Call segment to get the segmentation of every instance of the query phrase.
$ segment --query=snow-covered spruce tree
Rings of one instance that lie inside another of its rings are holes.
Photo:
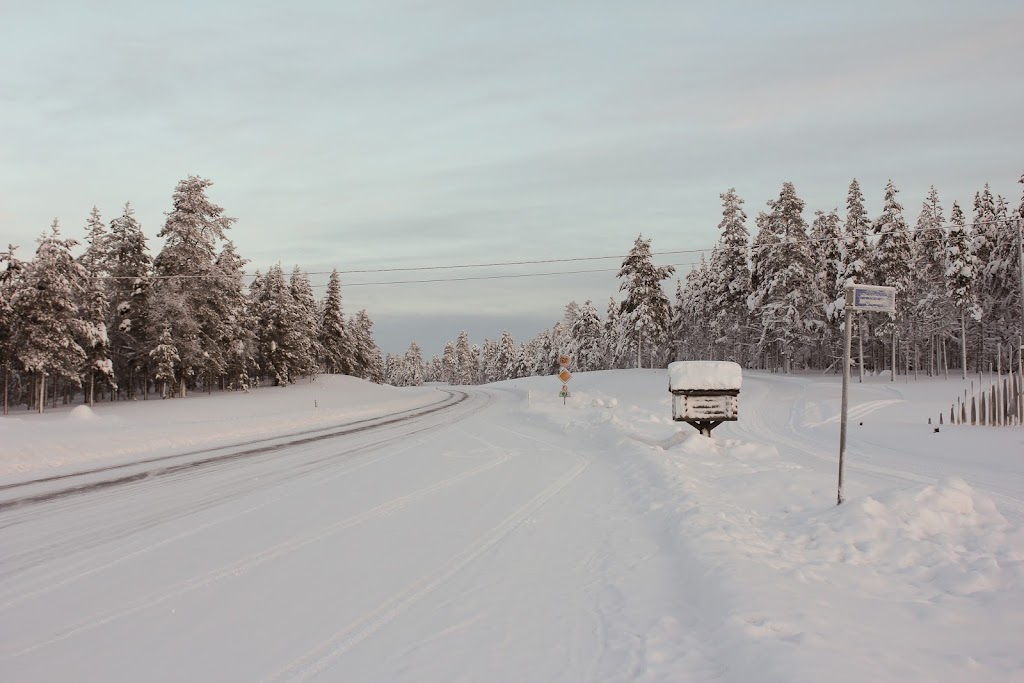
[[[217,342],[227,336],[223,329],[225,323],[215,305],[211,304],[217,289],[225,286],[216,264],[218,247],[226,238],[226,232],[236,220],[224,215],[224,209],[211,202],[205,194],[213,181],[195,176],[190,176],[178,183],[173,195],[173,206],[158,236],[165,240],[164,246],[154,260],[155,281],[152,326],[159,330],[169,328],[174,345],[181,359],[177,369],[178,394],[184,397],[187,386],[195,386],[195,379],[221,375],[225,366],[224,357],[228,350],[220,347]]]
[[[907,314],[908,306],[907,295],[910,283],[910,272],[907,266],[911,263],[911,238],[903,214],[903,208],[896,198],[898,191],[890,179],[885,190],[883,211],[872,227],[878,239],[875,249],[874,271],[876,284],[893,287],[896,291],[896,313],[888,324],[881,324],[876,328],[878,333],[886,336],[895,335],[906,339],[912,336],[908,328]],[[893,336],[893,344],[891,352],[894,374],[897,355],[896,336]]]
[[[511,367],[511,376],[514,378],[549,375],[550,356],[553,347],[549,330],[545,329],[540,331],[537,335],[528,341],[518,344],[515,348],[515,353]]]
[[[479,360],[478,356],[474,356],[467,332],[463,329],[458,336],[456,342],[455,350],[456,356],[455,379],[454,384],[463,385],[474,384],[479,373]]]
[[[413,340],[410,345],[404,356],[404,367],[403,386],[421,386],[424,382],[424,362],[422,350],[418,343]]]
[[[373,322],[366,310],[362,308],[356,315],[349,320],[349,329],[351,330],[353,347],[353,363],[355,375],[361,378],[378,384],[383,381],[383,362],[380,350],[375,341],[372,334]]]
[[[769,231],[761,241],[762,247],[759,289],[755,293],[761,307],[752,313],[760,318],[762,331],[759,347],[763,353],[775,349],[782,356],[784,371],[789,372],[794,362],[806,364],[811,346],[816,338],[821,324],[820,318],[815,312],[822,297],[814,288],[813,265],[810,254],[806,223],[802,216],[804,202],[797,196],[793,183],[783,183],[778,200],[769,202],[771,210],[762,223],[761,232]]]
[[[811,243],[810,247],[816,275],[816,285],[826,303],[825,318],[831,322],[840,318],[841,309],[845,296],[842,286],[840,269],[844,267],[842,250],[843,236],[842,232],[843,224],[835,208],[827,213],[819,210],[815,212],[815,218],[812,223],[810,237]]]
[[[330,277],[322,308],[323,312],[320,327],[319,343],[322,355],[322,366],[327,373],[338,374],[353,374],[353,353],[350,335],[346,327],[343,311],[340,277],[335,268]]]
[[[845,290],[846,285],[852,282],[869,285],[869,271],[872,260],[872,248],[868,238],[871,231],[871,223],[867,215],[858,181],[854,178],[850,184],[846,203],[847,213],[843,231],[841,281],[840,291]]]
[[[731,188],[720,196],[723,208],[721,221],[718,226],[721,234],[713,255],[711,274],[714,279],[714,305],[716,309],[713,325],[713,332],[723,346],[733,348],[729,356],[742,362],[742,346],[747,340],[747,320],[749,313],[747,302],[751,289],[751,277],[749,265],[749,233],[746,227],[747,216],[742,208],[744,201],[738,195],[735,188]]]
[[[620,305],[614,298],[610,296],[607,308],[603,333],[603,343],[606,360],[606,368],[611,369],[626,368],[629,360],[628,355],[624,350],[626,346],[624,324],[624,320],[620,313]]]
[[[485,339],[482,346],[482,361],[483,383],[489,383],[501,380],[497,361],[498,357],[498,344],[496,340]]]
[[[678,358],[684,360],[710,360],[716,358],[714,323],[716,311],[714,298],[715,292],[715,282],[708,263],[702,254],[700,262],[687,273],[684,285],[677,280],[676,297],[676,304],[673,308],[674,318],[676,353]]]
[[[319,317],[313,291],[307,275],[295,264],[290,279],[290,287],[292,299],[296,306],[296,311],[298,316],[296,329],[298,334],[297,339],[299,346],[297,350],[298,364],[297,370],[299,374],[313,377],[317,374],[318,366],[317,360],[321,354],[319,339]]]
[[[405,374],[404,361],[401,355],[394,353],[388,353],[384,355],[384,376],[383,383],[392,386],[397,387],[404,386],[403,379]]]
[[[107,290],[111,307],[108,329],[114,373],[121,387],[126,388],[129,398],[134,397],[137,387],[145,395],[148,383],[149,351],[155,344],[156,339],[150,339],[151,277],[152,259],[149,254],[146,239],[130,204],[126,202],[122,215],[112,220],[107,237],[106,267],[109,277]]]
[[[551,363],[553,372],[558,372],[558,357],[564,353],[574,359],[577,354],[578,342],[573,333],[575,323],[580,314],[580,306],[574,301],[570,301],[565,307],[562,321],[552,329],[552,354]]]
[[[257,349],[257,319],[253,316],[250,301],[245,291],[244,278],[244,265],[249,262],[236,254],[234,242],[226,240],[216,264],[220,274],[221,286],[217,289],[213,300],[224,320],[223,335],[217,345],[225,349],[223,376],[225,389],[247,391],[258,376]]]
[[[972,250],[977,258],[980,279],[976,284],[983,284],[985,279],[984,275],[993,250],[997,244],[999,230],[996,218],[996,203],[988,183],[986,183],[983,190],[975,194],[973,206],[974,210],[973,223],[971,234]]]
[[[446,382],[450,385],[456,384],[457,368],[457,358],[455,346],[455,341],[449,340],[444,347],[442,355],[442,381]]]
[[[165,328],[160,334],[156,346],[149,352],[153,369],[154,379],[161,386],[161,398],[165,399],[169,396],[168,386],[173,384],[175,380],[176,365],[180,362],[180,358],[174,345],[169,328]]]
[[[662,282],[672,276],[675,270],[672,266],[654,266],[651,250],[651,240],[638,235],[631,250],[624,260],[617,276],[621,281],[619,290],[627,293],[619,311],[627,322],[625,326],[626,338],[630,348],[636,350],[636,367],[641,367],[643,354],[646,349],[653,367],[658,349],[665,343],[671,318],[671,305],[662,288]]]
[[[954,202],[951,212],[950,227],[947,237],[947,258],[946,283],[947,291],[959,314],[961,333],[961,366],[963,379],[967,378],[967,339],[966,322],[967,316],[976,314],[976,307],[973,290],[977,267],[977,263],[966,228],[964,216],[958,204]]]
[[[20,285],[25,264],[15,256],[15,246],[9,244],[6,252],[0,252],[0,369],[3,373],[3,414],[7,415],[9,411],[12,375],[17,359],[17,348],[15,344],[15,314],[12,304],[13,293]]]
[[[844,292],[849,283],[871,284],[870,266],[873,261],[873,247],[868,237],[871,232],[871,224],[864,205],[864,199],[858,181],[854,177],[849,187],[846,205],[847,212],[843,233],[844,238],[841,249],[842,266],[839,270],[840,274],[839,290]],[[862,347],[864,343],[866,320],[859,314],[855,317],[856,323],[856,330]],[[839,305],[837,312],[841,311],[843,307]],[[863,374],[863,365],[859,368]]]
[[[117,387],[111,355],[107,324],[110,314],[110,308],[106,289],[108,272],[107,267],[108,236],[98,208],[94,206],[87,220],[85,228],[86,249],[78,259],[85,276],[78,304],[82,321],[76,339],[86,353],[87,359],[82,369],[85,402],[93,407],[97,380],[101,383],[101,387],[108,387],[115,392]]]
[[[995,199],[987,182],[983,190],[975,194],[973,206],[974,210],[973,221],[970,232],[971,238],[971,248],[976,258],[976,267],[973,291],[975,302],[977,306],[979,325],[968,331],[970,347],[976,350],[978,364],[983,363],[985,340],[993,336],[991,330],[996,306],[994,292],[1000,287],[988,275],[999,267],[993,268],[991,263],[998,239],[999,228],[997,223]]]
[[[822,297],[818,311],[820,316],[819,351],[818,366],[823,367],[831,358],[833,363],[842,356],[841,337],[838,324],[842,318],[839,314],[840,306],[844,304],[844,295],[839,286],[839,270],[842,265],[841,245],[842,237],[842,223],[836,209],[827,213],[820,210],[816,211],[810,234],[810,248],[815,276],[815,288]],[[834,366],[841,368],[841,363]]]
[[[603,327],[600,314],[589,299],[580,308],[572,326],[571,336],[575,342],[572,354],[574,368],[578,371],[589,371],[605,369],[605,359],[604,346],[602,341],[603,333]]]
[[[283,270],[278,263],[269,269],[259,288],[259,300],[255,302],[255,310],[258,321],[257,334],[258,361],[264,376],[269,377],[275,386],[285,386],[296,381],[306,361],[303,345],[304,335],[301,328],[303,313],[293,298],[291,289],[285,280]]]
[[[953,331],[954,320],[951,314],[953,307],[946,289],[945,277],[946,269],[946,243],[945,220],[937,191],[933,185],[923,203],[915,226],[912,242],[912,259],[910,286],[907,296],[912,323],[926,341],[929,354],[928,372],[934,374],[941,361],[942,340]]]
[[[985,336],[998,339],[1001,345],[1015,345],[1017,337],[1021,332],[1021,313],[1020,299],[1021,277],[1018,239],[1017,211],[1012,212],[1006,199],[997,195],[995,203],[994,243],[987,262],[982,271],[985,288],[981,303],[984,317],[988,321],[985,328]]]
[[[46,381],[48,377],[63,381],[77,388],[81,386],[80,372],[87,359],[86,353],[76,340],[84,326],[78,308],[86,277],[84,270],[72,255],[71,250],[78,242],[73,239],[61,239],[59,223],[56,219],[52,223],[50,233],[41,235],[35,257],[24,270],[19,286],[13,292],[10,303],[14,315],[15,343],[19,360],[26,371],[36,375],[36,406],[39,412],[43,411],[46,394]]]
[[[571,337],[571,328],[564,319],[555,323],[551,329],[550,336],[551,341],[546,362],[539,374],[544,375],[557,374],[560,370],[558,359],[563,354],[573,355],[574,342]],[[531,374],[523,370],[519,376],[527,376]]]
[[[91,211],[86,221],[84,242],[87,248],[79,258],[79,262],[88,274],[92,277],[106,276],[107,254],[110,248],[108,242],[109,236],[98,207],[94,206]]]
[[[507,330],[503,330],[501,337],[498,343],[497,356],[496,364],[499,372],[499,381],[504,380],[518,378],[519,369],[520,353],[513,336]]]

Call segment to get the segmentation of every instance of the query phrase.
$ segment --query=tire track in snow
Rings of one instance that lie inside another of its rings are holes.
[[[297,551],[313,543],[321,541],[341,531],[356,527],[371,520],[394,513],[413,502],[505,464],[512,458],[503,453],[497,460],[465,471],[381,504],[363,512],[329,524],[313,532],[289,539],[239,560],[176,583],[169,587],[133,601],[127,605],[104,613],[76,626],[63,630],[60,634],[32,644],[0,651],[0,660],[10,660],[97,628],[123,617],[128,616],[188,593],[243,574],[261,565]]]
[[[488,531],[436,572],[422,578],[393,595],[375,609],[315,646],[263,680],[267,683],[271,681],[305,681],[325,671],[339,657],[393,621],[424,597],[431,593],[473,562],[484,555],[580,476],[590,464],[588,460],[574,453],[579,460],[569,471],[517,509],[500,523]]]
[[[463,411],[443,415],[446,419],[335,453],[329,456],[297,464],[291,462],[287,471],[262,473],[255,482],[250,470],[242,465],[249,465],[250,461],[230,463],[214,470],[218,472],[227,467],[238,471],[240,479],[210,489],[203,499],[171,497],[165,501],[175,506],[171,511],[164,507],[142,517],[131,515],[123,523],[97,530],[88,525],[73,545],[66,543],[42,543],[39,549],[4,558],[0,579],[9,584],[11,578],[37,568],[49,561],[61,559],[60,567],[48,573],[33,572],[29,586],[43,584],[42,588],[25,590],[23,585],[16,586],[17,596],[0,604],[0,611],[8,608],[145,553],[273,504],[280,496],[126,554],[96,567],[82,569],[83,563],[69,563],[68,558],[83,550],[92,550],[105,543],[218,506],[229,500],[337,465],[336,459],[361,454],[458,421],[486,408],[491,401],[485,394],[482,405],[475,401]],[[395,454],[388,454],[347,468],[323,481],[331,481]],[[82,505],[82,499],[75,499],[46,511],[50,514],[66,514]],[[116,497],[124,493],[113,489],[88,498],[95,504],[101,504],[111,497]],[[162,488],[199,476],[189,472],[183,480],[155,481],[152,486]],[[56,531],[64,538],[68,533],[68,528],[62,527]],[[146,492],[133,489],[133,493],[141,495]],[[209,470],[205,470],[204,477],[214,474]],[[387,430],[392,431],[401,427],[390,426]],[[40,513],[36,509],[34,517],[37,521]],[[415,424],[428,418],[412,420]],[[147,507],[153,506],[150,498]]]

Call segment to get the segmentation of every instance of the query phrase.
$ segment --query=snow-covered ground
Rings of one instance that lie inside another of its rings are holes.
[[[873,378],[852,386],[845,504],[836,507],[839,378],[744,373],[738,422],[721,425],[710,440],[672,419],[666,371],[577,372],[564,406],[556,378],[529,378],[478,388],[449,388],[399,390],[331,376],[283,389],[165,401],[110,404],[0,420],[0,680],[642,681],[1024,681],[1024,428],[930,426],[963,389],[960,381]],[[411,417],[388,424],[380,417],[401,410]]]

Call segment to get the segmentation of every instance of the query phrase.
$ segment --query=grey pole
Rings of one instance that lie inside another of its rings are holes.
[[[846,307],[844,319],[845,323],[844,338],[843,376],[842,387],[840,434],[839,465],[837,501],[837,506],[843,502],[843,492],[845,457],[847,437],[847,428],[848,398],[850,378],[850,362],[852,339],[851,324],[852,318],[850,309]]]

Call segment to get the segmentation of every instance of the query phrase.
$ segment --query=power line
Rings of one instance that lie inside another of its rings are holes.
[[[437,271],[478,268],[489,268],[596,261],[626,258],[626,254],[590,256],[510,261],[453,264],[383,268],[338,270],[339,275]],[[524,273],[386,281],[345,283],[344,287],[361,287],[379,285],[421,284],[509,279],[614,272],[617,268],[606,268],[535,273]],[[234,279],[237,275],[209,274],[147,275],[148,280],[199,279]],[[971,223],[908,228],[907,234],[938,230],[946,231],[953,226],[966,228],[1004,222],[998,219],[990,221],[978,221]],[[713,247],[651,251],[652,256],[665,256],[689,254],[702,254],[715,251]],[[847,240],[847,235],[836,237],[806,238],[806,242],[811,244]],[[776,247],[780,243],[770,242],[762,245],[749,244],[747,248],[752,253],[758,250]],[[136,280],[131,276],[101,276],[101,279],[120,280]],[[303,271],[305,275],[330,275],[333,271]],[[697,265],[696,261],[668,264],[674,266]],[[255,273],[242,272],[241,277],[254,277]],[[873,232],[864,234],[866,238],[878,237]],[[940,237],[926,242],[945,241]],[[314,285],[319,288],[327,285]]]

